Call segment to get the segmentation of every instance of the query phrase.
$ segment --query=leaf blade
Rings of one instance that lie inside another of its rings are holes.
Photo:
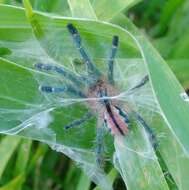
[[[97,19],[96,16],[96,15],[91,4],[89,0],[68,0],[68,3],[70,7],[70,9],[72,13],[72,17],[81,18]]]
[[[1,154],[0,161],[0,178],[1,178],[4,171],[9,160],[13,154],[21,140],[21,138],[16,136],[15,137],[13,136],[8,136],[4,137],[0,144],[0,156]]]

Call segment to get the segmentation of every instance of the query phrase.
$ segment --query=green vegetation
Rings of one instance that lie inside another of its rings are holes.
[[[185,0],[155,0],[151,1],[139,0],[57,0],[0,0],[0,131],[1,135],[0,140],[0,190],[37,190],[41,189],[50,190],[109,190],[112,184],[114,190],[156,189],[167,190],[187,190],[189,186],[188,176],[189,172],[189,131],[188,124],[189,106],[186,91],[189,92],[189,26],[189,2]],[[62,64],[72,71],[84,74],[84,64],[74,46],[66,27],[69,22],[78,28],[81,35],[83,43],[91,57],[102,73],[106,73],[106,63],[113,35],[119,35],[120,43],[116,60],[117,65],[115,72],[118,88],[124,92],[138,82],[146,72],[150,78],[150,84],[136,95],[125,97],[124,101],[141,113],[156,135],[158,140],[158,150],[153,148],[147,132],[132,117],[132,125],[131,132],[124,138],[112,137],[109,133],[105,135],[105,154],[107,162],[103,171],[96,167],[94,152],[96,119],[92,118],[81,127],[67,131],[63,130],[63,126],[83,116],[89,108],[84,102],[75,101],[74,96],[68,95],[64,97],[42,93],[39,89],[40,85],[56,86],[69,83],[68,79],[63,79],[52,73],[38,71],[33,67],[37,62]]]

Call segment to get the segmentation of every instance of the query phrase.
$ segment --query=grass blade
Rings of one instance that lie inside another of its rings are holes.
[[[0,164],[1,162],[0,167],[0,180],[1,178],[3,173],[9,160],[13,154],[21,140],[21,138],[16,136],[6,136],[1,140],[0,145]]]
[[[14,172],[15,176],[16,176],[22,173],[25,173],[28,163],[29,159],[30,159],[30,155],[32,143],[32,141],[27,139],[23,139],[18,150],[18,153],[15,167]]]
[[[0,187],[0,190],[20,190],[20,188],[23,183],[25,179],[25,178],[24,174],[21,174],[19,175],[13,179],[8,183],[2,187]]]
[[[82,173],[80,176],[78,184],[76,188],[76,190],[89,190],[90,189],[90,185],[91,183],[89,179],[86,175],[87,174]]]

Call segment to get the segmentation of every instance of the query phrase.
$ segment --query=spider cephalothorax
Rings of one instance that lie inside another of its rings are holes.
[[[74,43],[84,62],[86,66],[88,75],[86,76],[77,76],[65,68],[62,68],[55,65],[39,63],[34,66],[38,69],[48,71],[52,71],[62,75],[65,78],[70,81],[70,83],[61,87],[56,88],[49,86],[41,86],[41,91],[48,93],[55,93],[66,92],[80,98],[86,99],[87,105],[90,111],[89,111],[80,119],[72,122],[63,128],[68,129],[78,126],[82,124],[92,117],[97,116],[97,120],[96,151],[96,160],[98,165],[101,166],[103,161],[102,156],[103,158],[103,126],[110,130],[113,136],[119,135],[124,136],[129,132],[130,126],[130,115],[134,115],[136,119],[144,128],[148,133],[153,146],[156,148],[157,144],[155,135],[151,129],[146,123],[142,117],[135,111],[131,109],[127,109],[126,106],[122,107],[116,98],[111,98],[115,96],[120,93],[119,92],[115,85],[114,78],[114,69],[113,65],[116,54],[118,48],[119,40],[118,36],[113,36],[112,46],[108,60],[108,70],[106,74],[102,74],[92,62],[85,50],[82,44],[82,41],[79,33],[75,27],[71,24],[67,25],[68,30],[72,37]],[[141,82],[129,90],[130,93],[140,88],[147,83],[149,79],[147,75],[140,81]],[[85,87],[85,90],[82,88]]]

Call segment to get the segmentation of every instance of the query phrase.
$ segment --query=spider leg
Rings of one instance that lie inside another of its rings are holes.
[[[43,92],[48,93],[56,93],[67,92],[71,94],[75,95],[82,98],[87,98],[87,96],[82,92],[78,90],[72,86],[71,85],[67,85],[63,87],[59,87],[43,86],[44,85],[40,86],[40,90]]]
[[[50,64],[48,64],[38,63],[34,65],[36,69],[40,70],[49,71],[53,71],[64,76],[66,78],[73,82],[73,83],[77,85],[81,85],[86,82],[85,78],[77,76],[73,73],[64,68],[58,67],[54,65]]]
[[[114,64],[113,66],[114,60],[116,55],[119,42],[119,40],[118,36],[113,36],[112,45],[110,56],[108,62],[108,80],[110,84],[114,84],[114,78],[113,73],[114,75],[113,71],[114,73]]]
[[[58,87],[44,86],[40,86],[40,90],[43,92],[50,93],[56,93],[65,92],[66,88],[64,87],[60,87],[62,88]]]
[[[154,131],[150,128],[146,122],[139,114],[135,112],[136,113],[134,113],[137,120],[144,128],[145,130],[148,134],[150,141],[152,144],[152,145],[154,148],[156,150],[158,146],[158,142],[155,133],[154,135]]]
[[[99,126],[97,126],[96,137],[96,147],[95,151],[96,157],[96,164],[100,167],[102,167],[104,162],[103,153],[104,155],[104,139],[105,131],[103,127]],[[105,123],[104,124],[105,126]]]
[[[144,79],[143,77],[142,80],[135,86],[133,88],[129,89],[129,91],[133,91],[140,88],[146,84],[149,80],[149,76],[147,75],[145,77],[144,75]]]
[[[74,121],[71,123],[63,127],[66,129],[66,130],[72,128],[76,127],[84,123],[90,119],[92,119],[90,118],[94,115],[90,112],[88,112],[83,116],[81,117],[83,118]]]
[[[78,90],[72,86],[70,85],[67,86],[67,91],[71,93],[72,94],[73,94],[82,98],[87,98],[87,97],[82,91]]]
[[[119,115],[123,117],[126,124],[127,124],[128,128],[130,128],[131,124],[130,126],[130,123],[129,117],[126,112],[123,111],[120,107],[116,106],[114,106],[118,111]]]
[[[97,79],[101,75],[99,71],[92,62],[86,52],[83,46],[82,47],[82,42],[81,37],[78,31],[73,24],[69,23],[67,26],[68,30],[72,37],[76,47],[85,63],[87,67],[88,74],[93,76],[94,78],[94,75]]]

